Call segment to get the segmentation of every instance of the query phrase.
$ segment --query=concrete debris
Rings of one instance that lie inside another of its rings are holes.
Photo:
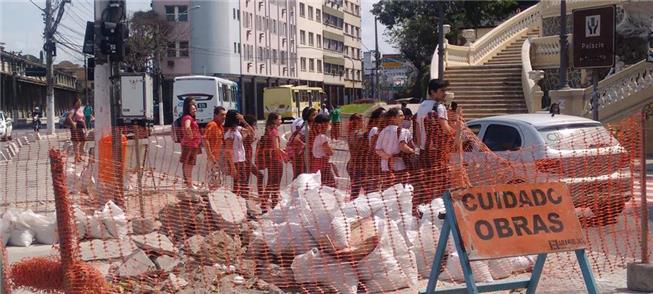
[[[246,200],[247,213],[248,215],[249,216],[253,218],[257,218],[263,214],[262,210],[259,204],[256,202],[250,199],[251,200]]]
[[[134,250],[138,248],[134,242],[129,239],[123,239],[101,240],[97,239],[95,240],[87,241],[79,243],[81,257],[83,261],[102,260],[107,260],[125,257],[131,254]]]
[[[139,218],[135,218],[130,221],[130,226],[132,234],[137,235],[145,235],[156,231],[160,229],[161,223],[153,219]]]
[[[194,255],[199,255],[205,242],[205,237],[204,237],[200,235],[195,235],[185,241],[184,244],[184,249],[185,249],[187,253]]]
[[[241,256],[243,256],[244,252],[240,238],[237,236],[232,237],[224,231],[216,231],[218,232],[213,232],[206,237],[202,249],[202,262],[213,264],[215,263],[230,264],[235,264]]]
[[[248,259],[244,259],[239,262],[239,263],[237,267],[237,272],[241,275],[242,275],[246,278],[252,278],[256,276],[257,262],[254,260]]]
[[[124,277],[133,277],[142,275],[148,272],[156,269],[155,265],[143,250],[137,248],[131,255],[127,257],[126,261],[118,268],[118,272],[119,276]]]
[[[282,267],[276,264],[269,263],[267,264],[257,266],[258,271],[257,273],[259,278],[267,282],[275,285],[279,287],[286,288],[293,287],[297,285],[294,278],[294,275],[290,267]]]
[[[171,290],[175,291],[175,292],[180,290],[185,287],[189,284],[189,282],[182,278],[178,277],[174,274],[170,273],[168,277],[168,278],[164,284],[167,286],[169,286]]]
[[[145,235],[131,236],[132,239],[138,247],[146,251],[151,251],[155,252],[159,254],[165,254],[174,255],[178,253],[178,251],[173,244],[165,235],[155,232]]]
[[[208,194],[208,205],[218,226],[222,229],[228,230],[233,233],[237,232],[239,224],[246,220],[247,216],[247,201],[243,198],[238,196],[225,188],[221,188]]]
[[[157,268],[165,272],[169,272],[179,265],[181,261],[177,258],[165,255],[161,255],[163,256],[160,256],[155,259],[155,263],[157,266]]]

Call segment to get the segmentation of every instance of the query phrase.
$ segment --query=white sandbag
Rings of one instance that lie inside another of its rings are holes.
[[[83,239],[86,235],[86,233],[88,225],[88,219],[86,215],[83,210],[78,206],[80,205],[73,205],[74,214],[75,222],[77,229],[78,236],[79,240]]]
[[[439,280],[447,281],[451,281],[451,280],[459,282],[464,281],[464,277],[462,269],[460,263],[460,258],[457,252],[454,252],[449,255],[446,266],[444,271],[440,273]],[[474,261],[470,262],[475,282],[493,282],[494,280],[490,272],[487,261]]]
[[[514,273],[526,272],[532,268],[533,264],[529,258],[525,256],[520,256],[516,257],[512,257],[497,259],[489,260],[488,263],[489,269],[493,279],[499,279],[506,278],[510,276]]]
[[[299,283],[318,283],[335,288],[339,293],[348,294],[353,294],[357,293],[358,279],[356,273],[351,265],[345,262],[340,262],[325,254],[321,254],[317,248],[313,248],[304,254],[299,255],[295,257],[291,265],[295,280]]]
[[[276,223],[270,219],[263,219],[261,222],[261,233],[265,242],[270,249],[272,253],[278,256],[284,253],[294,253],[295,255],[304,253],[317,246],[317,243],[303,224],[299,215],[299,209],[294,207],[290,207],[284,210],[285,215],[279,217],[287,221]]]
[[[332,231],[331,222],[336,215],[338,210],[344,203],[347,197],[344,192],[334,188],[326,186],[322,186],[317,188],[306,190],[304,194],[300,194],[300,214],[304,225],[315,239],[320,239]]]
[[[4,246],[6,246],[10,238],[12,232],[15,226],[15,222],[17,221],[17,217],[11,210],[7,210],[3,215],[1,219],[0,220],[0,234],[2,237],[1,241]]]
[[[291,184],[289,188],[290,195],[292,200],[296,200],[300,197],[299,195],[304,193],[307,190],[319,188],[321,185],[321,175],[319,171],[316,173],[308,174],[300,174]],[[290,203],[290,205],[295,205],[298,203]]]
[[[363,218],[354,217],[335,216],[331,223],[331,230],[328,234],[329,238],[336,249],[340,250],[351,246],[350,239],[351,235],[351,228],[354,223],[358,221]]]
[[[413,254],[408,248],[397,226],[396,222],[375,218],[375,224],[379,232],[380,238],[378,246],[366,257],[359,261],[357,268],[360,277],[369,292],[385,292],[410,287],[417,285],[418,274],[416,269],[415,258]]]
[[[380,218],[388,218],[396,221],[400,219],[402,214],[412,212],[412,199],[413,187],[410,185],[397,184],[385,190],[381,194],[381,199],[384,203],[383,208],[378,210],[374,215]]]
[[[415,255],[417,268],[421,277],[428,278],[430,274],[432,264],[438,244],[439,237],[441,232],[441,228],[427,220],[423,220],[420,226],[417,237],[413,242],[414,243],[412,250]],[[448,254],[449,250],[444,253]]]
[[[36,214],[28,210],[29,213],[26,217],[25,222],[29,225],[31,229],[35,234],[35,238],[38,243],[51,245],[57,243],[59,239],[56,216],[54,213],[47,215]]]
[[[66,184],[69,194],[73,194],[81,192],[81,169],[77,169],[75,165],[70,165],[66,168],[65,172],[66,180]]]
[[[103,221],[109,233],[115,238],[119,239],[127,236],[128,232],[128,226],[126,216],[122,209],[116,205],[113,201],[108,201],[105,205],[102,211]]]
[[[374,195],[370,194],[360,196],[354,200],[349,202],[345,203],[340,210],[340,214],[345,217],[352,218],[366,218],[370,216],[374,213],[383,208],[384,204],[380,197],[380,193],[376,193],[376,195]]]
[[[443,220],[440,220],[438,217],[440,213],[445,213],[446,209],[442,198],[435,198],[427,205],[422,205],[418,206],[418,210],[421,212],[422,216],[420,222],[428,221],[433,224],[441,228],[443,224]]]
[[[33,213],[30,209],[26,211],[22,212],[17,216],[13,230],[12,230],[8,244],[13,246],[28,247],[34,242],[34,232],[32,231],[28,222],[31,218]]]

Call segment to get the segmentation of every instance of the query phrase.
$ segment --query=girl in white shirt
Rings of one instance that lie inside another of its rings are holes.
[[[315,138],[312,143],[312,159],[310,168],[312,173],[320,171],[322,184],[325,185],[335,187],[335,177],[329,160],[333,153],[332,149],[329,144],[329,140],[327,134],[331,126],[330,117],[324,114],[320,114],[315,119],[314,125],[316,134]]]
[[[380,159],[375,150],[376,142],[380,130],[382,130],[386,123],[384,118],[385,110],[384,108],[376,108],[371,114],[368,123],[368,131],[364,134],[368,140],[368,144],[366,150],[368,161],[365,167],[365,176],[363,182],[363,186],[366,192],[367,193],[379,191],[380,187],[380,181],[381,171],[379,167],[380,165]]]
[[[382,176],[381,181],[382,189],[384,189],[398,183],[407,183],[409,175],[406,165],[401,156],[402,153],[411,154],[415,153],[414,149],[410,147],[412,136],[409,130],[398,127],[404,119],[403,112],[398,108],[391,108],[385,115],[388,125],[380,133],[376,142],[375,149],[376,153],[381,159],[380,167]]]
[[[226,157],[228,161],[231,175],[233,179],[233,192],[242,197],[247,198],[249,185],[248,181],[249,175],[249,168],[243,139],[250,136],[254,136],[254,130],[245,120],[243,115],[234,110],[229,110],[226,115],[224,126],[225,130],[225,149]]]

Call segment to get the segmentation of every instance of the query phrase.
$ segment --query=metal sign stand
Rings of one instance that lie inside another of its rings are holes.
[[[491,283],[482,283],[477,285],[474,280],[469,258],[463,246],[461,236],[459,231],[453,206],[450,192],[448,190],[443,196],[446,212],[445,219],[438,242],[438,245],[432,266],[426,291],[420,291],[420,293],[473,293],[488,292],[523,288],[527,289],[527,294],[534,294],[538,285],[546,259],[548,253],[539,253],[530,279],[511,280]],[[459,256],[462,269],[466,285],[442,290],[436,291],[436,286],[440,272],[440,266],[444,257],[447,241],[451,233],[453,235],[454,243]],[[588,293],[594,294],[598,293],[592,271],[584,249],[574,250],[580,266]]]

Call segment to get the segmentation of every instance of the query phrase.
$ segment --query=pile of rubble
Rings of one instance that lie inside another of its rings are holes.
[[[110,201],[92,215],[86,215],[79,207],[75,207],[75,218],[80,238],[80,257],[91,264],[126,292],[223,293],[279,293],[299,290],[347,293],[391,291],[409,287],[416,288],[419,279],[428,278],[442,223],[437,214],[445,211],[441,198],[420,207],[421,218],[412,215],[412,186],[399,184],[382,192],[370,193],[351,200],[349,193],[320,184],[320,174],[302,174],[282,192],[280,202],[275,208],[263,215],[256,200],[242,198],[223,188],[204,194],[178,193],[176,202],[169,204],[159,211],[157,219],[127,219],[123,210]],[[507,277],[533,267],[532,257],[519,257],[488,261],[476,261],[472,263],[476,280],[486,282]],[[462,281],[463,277],[456,254],[449,243],[448,261],[440,277],[444,280]],[[38,231],[34,234],[37,241],[43,236]],[[22,218],[19,213],[14,224]]]

